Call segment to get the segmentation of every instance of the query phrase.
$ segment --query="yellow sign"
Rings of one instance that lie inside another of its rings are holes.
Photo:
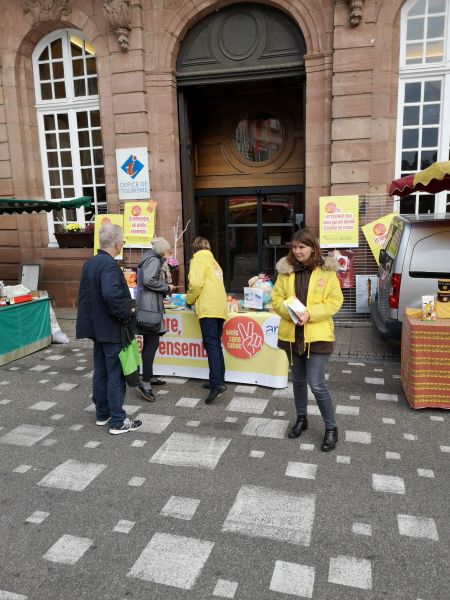
[[[394,216],[399,213],[392,212],[361,227],[370,248],[378,265],[379,263],[379,257],[380,251],[385,245],[390,226]]]
[[[285,352],[277,347],[279,316],[268,312],[230,313],[224,325],[222,340],[226,368],[225,381],[260,385],[276,388],[288,387],[288,360]],[[164,324],[167,332],[161,339],[153,366],[154,374],[208,379],[209,373],[207,355],[204,349],[199,321],[195,313],[191,311],[169,311],[164,314]]]
[[[320,197],[319,206],[320,244],[321,248],[351,248],[358,247],[359,219],[359,196],[336,196]]]
[[[124,225],[125,245],[128,247],[150,247],[154,236],[155,224],[156,201],[140,202],[135,202],[126,202],[124,206]]]
[[[119,226],[123,228],[123,214],[97,214],[95,217],[94,240],[94,255],[98,253],[99,247],[99,230],[101,226],[110,223]],[[118,260],[122,260],[122,253],[120,256],[116,257]]]

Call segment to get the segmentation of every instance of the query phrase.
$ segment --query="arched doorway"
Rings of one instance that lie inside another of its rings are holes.
[[[250,277],[261,271],[274,277],[276,260],[287,251],[287,245],[294,229],[304,221],[304,110],[305,72],[304,65],[305,43],[299,28],[282,12],[266,6],[253,4],[239,4],[226,7],[206,17],[188,32],[181,46],[177,62],[177,75],[184,221],[191,219],[191,236],[203,235],[210,240],[214,253],[224,269],[226,288],[231,291],[240,291]]]

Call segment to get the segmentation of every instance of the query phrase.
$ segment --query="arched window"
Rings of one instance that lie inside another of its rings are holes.
[[[82,33],[72,30],[54,32],[39,42],[33,53],[33,67],[45,197],[54,200],[90,195],[93,199],[93,209],[63,209],[49,214],[49,225],[50,243],[56,243],[53,232],[63,225],[76,222],[83,226],[96,213],[107,212],[102,140],[99,107],[95,50]]]
[[[401,18],[400,72],[399,85],[399,107],[398,116],[396,176],[402,176],[425,168],[437,161],[446,161],[450,159],[450,69],[450,0],[408,0],[402,9]],[[401,200],[399,210],[403,213],[450,213],[450,194],[443,192],[435,195],[416,194]]]

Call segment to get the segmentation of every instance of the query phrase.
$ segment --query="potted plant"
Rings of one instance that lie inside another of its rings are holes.
[[[173,285],[178,286],[179,282],[179,261],[175,258],[172,256],[167,257],[167,261],[170,271]]]
[[[93,248],[94,244],[94,223],[87,223],[85,227],[81,227],[78,223],[72,223],[65,225],[59,225],[60,230],[54,233],[60,248]]]

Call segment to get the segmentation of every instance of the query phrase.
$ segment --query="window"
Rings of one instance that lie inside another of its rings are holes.
[[[49,226],[50,242],[56,244],[53,231],[66,224],[76,222],[83,226],[94,214],[107,212],[102,140],[98,96],[95,50],[82,33],[70,30],[55,32],[43,39],[37,46],[33,54],[33,63],[39,133],[45,195],[47,199],[57,200],[83,196],[93,197],[92,209],[63,209],[49,214]]]
[[[450,0],[409,0],[402,8],[398,124],[397,137],[397,159],[396,170],[397,176],[403,176],[426,168],[436,161],[450,160],[450,116],[444,107],[450,105],[450,45],[447,40],[450,29]],[[396,208],[402,213],[409,213],[413,214],[439,212],[450,212],[450,197],[445,192],[435,195],[415,194],[401,200]]]
[[[240,121],[234,133],[234,144],[239,154],[243,159],[252,163],[260,163],[273,160],[279,153],[283,143],[283,133],[280,121],[271,113],[259,112],[250,115]]]

